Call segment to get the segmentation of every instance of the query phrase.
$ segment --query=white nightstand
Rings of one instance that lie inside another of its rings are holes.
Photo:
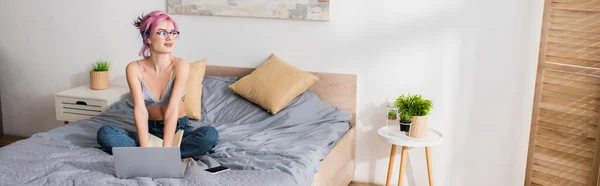
[[[403,182],[405,165],[406,165],[407,152],[409,147],[425,147],[427,167],[428,171],[429,185],[432,186],[434,185],[433,180],[432,165],[430,151],[430,147],[441,143],[443,137],[442,133],[438,131],[433,129],[428,129],[428,137],[420,138],[408,137],[405,133],[400,131],[400,125],[388,125],[381,128],[377,131],[380,136],[384,137],[387,142],[391,144],[391,149],[386,182],[386,186],[389,186],[391,181],[391,174],[393,170],[393,164],[395,156],[396,146],[401,146],[401,157],[399,177],[398,182],[398,186],[402,186]]]
[[[55,94],[55,108],[57,120],[64,121],[66,125],[69,122],[74,122],[83,119],[88,119],[103,112],[112,104],[120,100],[123,95],[129,93],[129,89],[126,87],[113,87],[103,90],[93,90],[88,86],[82,86],[60,92]]]

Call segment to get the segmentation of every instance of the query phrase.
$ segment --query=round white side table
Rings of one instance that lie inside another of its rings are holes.
[[[407,152],[409,147],[425,147],[426,157],[428,172],[429,185],[433,186],[432,163],[431,164],[430,147],[441,143],[442,139],[442,133],[436,130],[432,129],[428,129],[428,136],[423,138],[416,138],[407,136],[404,132],[400,131],[400,125],[388,125],[381,128],[377,131],[380,136],[384,137],[387,142],[391,144],[391,149],[386,182],[386,186],[390,186],[391,176],[393,169],[393,164],[395,156],[396,146],[401,146],[402,148],[400,168],[398,183],[398,186],[402,186],[404,177],[404,171],[406,163]]]

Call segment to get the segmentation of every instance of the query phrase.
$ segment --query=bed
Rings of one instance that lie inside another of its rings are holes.
[[[354,176],[355,168],[355,145],[356,133],[355,129],[356,115],[356,99],[357,75],[347,74],[324,73],[318,72],[310,72],[319,77],[320,81],[308,89],[320,97],[325,102],[333,106],[346,111],[352,114],[352,118],[350,122],[351,128],[341,138],[329,153],[323,160],[320,170],[315,175],[311,186],[346,186],[351,182]],[[208,66],[206,72],[208,76],[235,76],[242,77],[252,72],[255,69],[249,68],[217,66]]]
[[[82,120],[45,132],[36,134],[26,140],[22,140],[0,149],[0,185],[205,185],[348,185],[353,178],[354,170],[356,83],[356,76],[345,74],[315,73],[321,80],[307,91],[299,96],[282,111],[274,116],[269,115],[257,106],[234,95],[226,86],[254,70],[249,68],[214,66],[208,66],[204,82],[203,109],[203,119],[191,122],[193,126],[214,125],[220,133],[220,141],[212,154],[201,157],[190,165],[183,179],[149,178],[118,179],[114,177],[112,157],[99,150],[95,138],[95,131],[104,124],[115,124],[127,129],[134,130],[131,113],[132,105],[130,98],[125,98],[114,104],[104,113],[90,119]],[[232,170],[224,173],[213,175],[206,173],[203,169],[219,165],[230,166]]]

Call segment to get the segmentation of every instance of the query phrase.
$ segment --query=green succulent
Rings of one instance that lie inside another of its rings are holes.
[[[388,119],[391,120],[395,120],[397,118],[396,114],[396,110],[390,110],[388,113]]]
[[[405,113],[401,113],[400,116],[400,122],[405,123],[411,123],[412,117],[410,114]]]
[[[388,112],[388,116],[391,117],[396,117],[396,111],[395,110],[391,110]]]
[[[106,60],[98,60],[100,61],[96,61],[93,65],[93,70],[96,71],[108,71],[110,67],[110,63]]]

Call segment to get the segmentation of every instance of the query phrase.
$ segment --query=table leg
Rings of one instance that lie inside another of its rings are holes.
[[[396,145],[394,144],[392,144],[391,149],[389,162],[388,167],[388,171],[387,175],[386,186],[389,186],[391,181],[391,175],[393,171],[394,158],[395,158]]]
[[[426,156],[427,166],[428,172],[429,186],[433,186],[434,185],[433,178],[432,166],[430,152],[430,147],[425,147]]]
[[[398,186],[402,186],[403,185],[404,173],[405,168],[406,164],[406,160],[407,156],[408,147],[404,146],[402,146],[402,152],[401,156],[400,169],[398,182]]]

